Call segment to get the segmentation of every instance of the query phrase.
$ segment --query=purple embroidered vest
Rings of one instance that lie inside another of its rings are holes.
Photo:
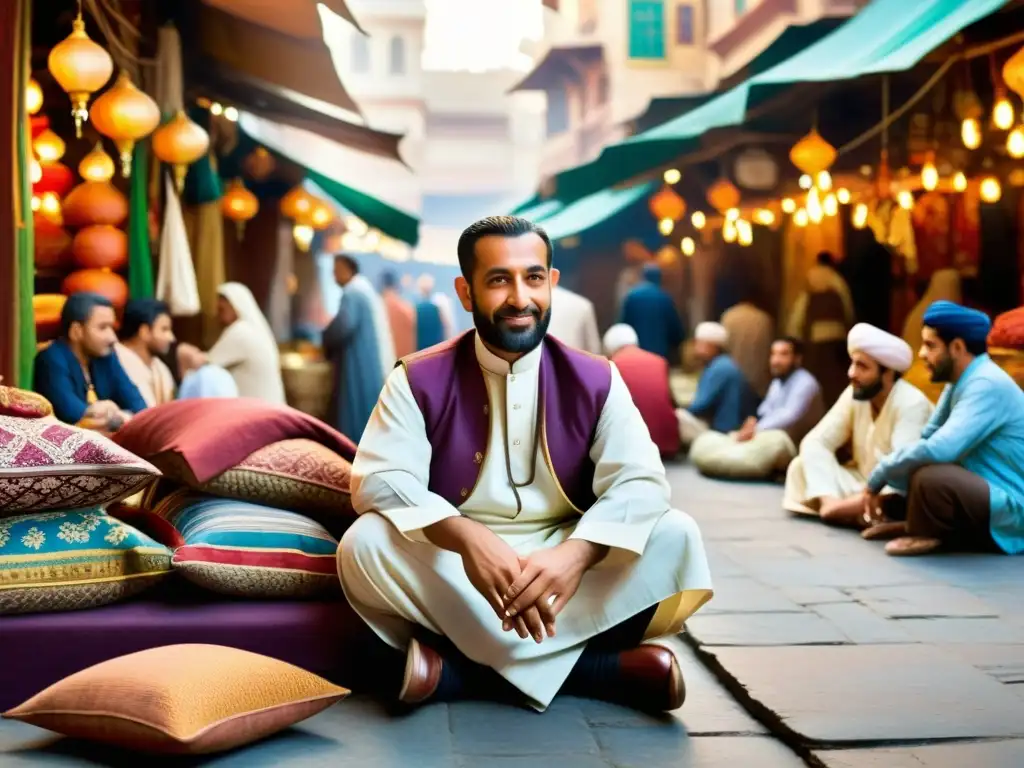
[[[489,399],[484,375],[476,356],[474,331],[469,331],[456,338],[403,359],[412,393],[423,415],[432,452],[428,488],[458,508],[472,492],[480,473],[490,437]],[[541,420],[541,452],[562,493],[577,511],[584,512],[596,501],[592,489],[594,466],[589,456],[598,422],[610,389],[611,371],[608,360],[569,347],[550,336],[544,341],[539,370],[538,416]]]

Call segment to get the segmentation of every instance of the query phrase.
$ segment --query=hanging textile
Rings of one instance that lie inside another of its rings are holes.
[[[168,303],[172,316],[192,316],[198,314],[201,308],[196,276],[180,204],[170,174],[164,174],[165,186],[165,210],[160,245],[160,260],[157,282],[157,298]]]
[[[34,228],[31,211],[32,192],[29,167],[30,149],[28,118],[24,103],[24,88],[30,76],[31,34],[31,3],[22,0],[14,4],[18,7],[18,40],[16,46],[15,102],[16,132],[16,170],[18,182],[14,210],[18,221],[16,254],[17,292],[15,304],[17,321],[16,356],[16,381],[9,382],[15,386],[32,387],[36,339],[33,305],[35,275],[34,264]]]
[[[133,170],[130,186],[130,204],[128,228],[129,250],[128,276],[129,294],[130,298],[151,298],[154,293],[153,268],[149,229],[148,164],[148,142],[142,140],[135,145],[132,163]]]

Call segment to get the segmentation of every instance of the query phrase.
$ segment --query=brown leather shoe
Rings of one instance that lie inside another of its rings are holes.
[[[685,684],[679,663],[674,653],[665,646],[645,644],[619,654],[619,678],[615,690],[610,692],[610,697],[618,703],[638,709],[650,711],[670,711],[680,708],[685,700]]]
[[[399,693],[399,701],[408,704],[422,704],[429,700],[437,690],[441,677],[443,662],[442,658],[435,650],[415,639],[410,641],[402,686]]]

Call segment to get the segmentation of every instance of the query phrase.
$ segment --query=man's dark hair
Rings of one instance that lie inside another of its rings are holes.
[[[335,262],[344,262],[354,276],[359,273],[359,266],[357,261],[351,256],[347,254],[342,253],[335,256]]]
[[[94,310],[99,307],[113,308],[112,302],[104,296],[89,292],[78,292],[68,297],[62,309],[61,316],[61,336],[67,339],[71,326],[75,323],[86,324]]]
[[[513,216],[491,216],[479,220],[465,229],[459,239],[457,249],[458,260],[462,274],[467,281],[471,280],[476,260],[475,247],[479,240],[489,236],[512,238],[532,233],[538,235],[545,243],[547,254],[547,268],[551,268],[553,256],[553,248],[549,236],[543,228],[524,218]]]
[[[818,265],[831,267],[835,267],[836,263],[835,255],[825,249],[817,254],[816,260]]]
[[[382,289],[393,289],[397,287],[399,282],[397,275],[395,272],[389,270],[384,272],[380,277],[380,281]]]
[[[150,298],[130,300],[125,307],[121,323],[120,338],[124,340],[131,339],[138,335],[140,329],[144,326],[152,327],[160,316],[165,315],[170,316],[169,306],[165,302]]]
[[[775,338],[772,343],[785,343],[789,345],[792,351],[795,356],[802,356],[804,352],[804,345],[802,341],[792,336],[784,335]]]
[[[955,335],[947,330],[941,330],[928,325],[936,334],[948,348],[955,339],[960,338],[964,343],[965,347],[969,353],[975,357],[987,353],[988,349],[987,342],[987,338],[974,339],[969,341],[962,336]]]

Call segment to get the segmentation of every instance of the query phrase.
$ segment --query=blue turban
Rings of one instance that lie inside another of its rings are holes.
[[[959,338],[968,344],[985,344],[991,327],[991,321],[987,314],[946,300],[941,300],[932,303],[926,310],[923,320],[924,325],[933,329],[948,340]]]

